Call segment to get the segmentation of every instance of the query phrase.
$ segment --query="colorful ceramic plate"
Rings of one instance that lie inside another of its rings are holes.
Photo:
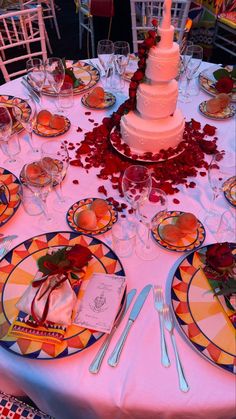
[[[19,194],[19,187],[20,183],[16,176],[6,169],[0,167],[0,186],[3,200],[0,196],[0,228],[4,224],[14,215],[18,208],[21,202]]]
[[[202,114],[208,118],[216,120],[223,120],[231,118],[234,116],[236,112],[236,108],[232,105],[230,105],[221,111],[214,114],[208,112],[206,108],[207,101],[204,101],[199,105],[199,109]]]
[[[223,187],[224,194],[229,203],[233,206],[236,207],[236,176],[233,176],[224,182]]]
[[[162,247],[166,249],[178,252],[187,252],[199,247],[203,243],[205,239],[205,235],[206,235],[204,227],[198,219],[198,223],[196,231],[188,234],[174,243],[171,243],[162,238],[162,229],[164,225],[175,224],[176,218],[180,215],[184,213],[180,211],[168,211],[165,217],[160,224],[156,227],[152,229],[152,235],[155,241]]]
[[[90,109],[99,110],[100,110],[112,107],[115,103],[116,102],[116,98],[113,94],[109,92],[105,92],[104,99],[105,100],[96,106],[90,106],[88,102],[87,103],[87,99],[90,93],[88,91],[81,99],[81,101],[84,106]]]
[[[7,107],[11,115],[13,123],[12,132],[13,133],[17,133],[21,132],[24,128],[22,126],[16,119],[13,115],[12,111],[11,110],[13,106],[13,98],[15,101],[15,106],[17,106],[25,116],[30,115],[31,111],[31,109],[28,103],[24,100],[20,98],[14,96],[4,95],[0,95],[0,106],[4,106]]]
[[[98,219],[97,228],[96,230],[88,230],[80,228],[77,224],[77,219],[78,213],[85,209],[89,209],[91,204],[96,198],[87,198],[74,203],[68,211],[66,216],[69,226],[75,231],[79,233],[84,233],[92,235],[97,235],[102,234],[111,229],[114,223],[118,220],[118,216],[117,212],[108,200],[107,202],[109,207],[108,211],[103,218]]]
[[[7,336],[9,328],[18,313],[15,305],[30,283],[33,279],[37,271],[37,267],[36,260],[47,252],[48,248],[55,248],[80,244],[89,248],[93,255],[92,259],[89,263],[89,266],[93,272],[114,274],[124,276],[125,274],[121,263],[115,253],[105,244],[99,240],[85,235],[79,235],[73,232],[63,231],[44,234],[31,238],[20,244],[10,251],[0,262],[0,345],[6,349],[19,355],[33,359],[52,359],[65,357],[79,352],[95,343],[102,335],[102,333],[96,332],[73,325],[68,328],[64,339],[61,344],[54,345],[23,339],[16,338]]]
[[[209,361],[218,366],[232,373],[236,373],[236,359],[235,330],[232,324],[217,298],[214,297],[212,291],[208,282],[200,267],[204,268],[204,256],[210,245],[208,245],[192,252],[181,261],[174,275],[171,288],[171,296],[173,309],[180,327],[195,349]],[[232,243],[232,247],[235,249],[236,245]]]
[[[36,135],[43,137],[56,137],[62,135],[67,132],[70,128],[71,124],[68,118],[67,117],[63,117],[65,121],[65,126],[64,128],[60,130],[52,128],[39,124],[36,123],[34,126],[33,131]]]
[[[85,62],[79,61],[78,61],[74,63],[68,61],[68,67],[73,67],[73,71],[76,78],[81,81],[81,84],[73,89],[74,96],[75,95],[80,94],[95,86],[98,82],[100,78],[100,74],[97,68],[90,64]],[[52,87],[49,85],[45,85],[42,90],[42,93],[49,96],[56,96],[56,94]],[[27,80],[30,85],[31,83],[29,77]]]
[[[211,95],[215,96],[219,94],[215,87],[216,80],[213,74],[217,69],[221,68],[221,66],[220,65],[216,65],[210,67],[199,74],[199,81],[201,88]],[[236,92],[234,92],[230,94],[232,102],[236,102]],[[227,71],[227,67],[223,67],[226,69]],[[234,88],[235,86],[236,88],[236,82],[235,84]]]

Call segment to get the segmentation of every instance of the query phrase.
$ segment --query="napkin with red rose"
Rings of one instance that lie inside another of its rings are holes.
[[[71,323],[73,319],[73,311],[77,302],[77,297],[74,289],[79,287],[85,275],[88,263],[92,256],[91,252],[87,247],[76,244],[75,246],[69,247],[64,247],[53,251],[49,251],[46,255],[41,257],[37,262],[39,269],[35,277],[16,305],[19,313],[12,325],[10,329],[9,335],[17,337],[22,337],[27,339],[50,343],[57,343],[62,341],[67,328]]]

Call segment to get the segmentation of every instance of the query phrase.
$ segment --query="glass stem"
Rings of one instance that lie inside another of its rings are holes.
[[[186,99],[188,96],[188,91],[190,84],[191,79],[187,77],[187,80],[185,90],[183,95]]]
[[[151,230],[149,226],[148,229],[147,238],[146,245],[146,249],[149,250],[150,248],[150,244]]]
[[[62,190],[62,181],[58,182],[59,184],[59,189],[55,189],[55,191],[57,195],[60,202],[60,203],[64,203],[65,201]]]

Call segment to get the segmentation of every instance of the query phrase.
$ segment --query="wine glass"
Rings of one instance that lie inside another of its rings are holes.
[[[142,201],[139,201],[138,206],[138,215],[141,222],[146,228],[147,232],[147,236],[146,240],[140,240],[136,247],[136,252],[138,256],[142,259],[147,260],[151,260],[155,259],[158,255],[157,249],[156,245],[152,242],[151,237],[151,233],[152,229],[158,226],[158,225],[163,219],[166,213],[167,207],[167,197],[164,191],[160,189],[155,188],[151,188],[149,195],[145,197]]]
[[[33,88],[39,92],[39,94],[41,94],[45,81],[46,76],[45,72],[45,68],[42,60],[38,58],[30,58],[26,63],[26,67],[29,81]],[[42,97],[41,100],[42,102]]]
[[[178,79],[179,87],[179,93],[183,92],[184,91],[184,87],[186,80],[186,70],[188,62],[192,57],[192,51],[187,49],[189,48],[188,47],[193,45],[193,42],[184,40],[181,44],[180,47],[180,66]]]
[[[98,58],[105,72],[105,89],[107,86],[107,82],[111,72],[114,58],[114,45],[112,41],[108,40],[100,40],[98,43],[97,48],[97,52]]]
[[[12,130],[12,119],[10,114],[7,108],[0,106],[0,143],[1,149],[4,154],[9,157],[4,163],[14,163],[18,160],[14,157],[20,152],[20,147],[18,135],[16,134],[15,134],[11,136]]]
[[[123,90],[125,83],[123,76],[125,72],[127,66],[129,62],[130,54],[130,47],[128,42],[124,41],[118,41],[114,43],[114,59],[116,71],[118,72],[119,76],[119,90]]]
[[[56,94],[57,101],[56,105],[57,109],[57,111],[60,111],[59,100],[59,94],[64,81],[65,75],[65,69],[63,63],[61,59],[56,57],[50,57],[52,58],[48,58],[45,62],[45,71],[46,77],[50,85]]]
[[[66,196],[62,192],[62,182],[66,174],[69,164],[69,155],[67,147],[65,143],[57,140],[51,140],[44,143],[41,148],[41,162],[42,166],[46,172],[52,177],[52,181],[55,187],[55,185],[59,184],[59,191],[57,194],[58,199],[54,201],[54,208],[55,210],[63,212],[68,209],[68,207],[71,203],[71,198]]]
[[[191,102],[190,94],[189,92],[189,88],[191,80],[195,77],[200,66],[202,62],[203,56],[203,49],[201,46],[195,45],[191,45],[186,48],[186,51],[184,55],[185,63],[185,71],[187,82],[186,81],[186,86],[184,91],[180,97],[180,101],[184,102],[185,103]]]
[[[233,164],[235,158],[232,153],[223,152],[219,152],[214,154],[208,168],[208,178],[209,184],[213,193],[213,197],[210,209],[209,210],[204,221],[207,226],[212,233],[216,233],[219,227],[221,216],[220,209],[216,205],[217,201],[224,189],[224,184],[230,177],[235,176],[235,164]]]
[[[143,201],[150,191],[152,183],[152,180],[147,167],[140,165],[132,165],[127,168],[124,173],[122,180],[122,189],[125,197],[128,202],[131,206],[133,210],[135,215],[137,209],[138,203]]]
[[[30,96],[26,100],[32,111],[28,112],[22,112],[21,108],[18,105],[19,98],[13,98],[13,114],[14,116],[17,120],[25,129],[29,135],[29,144],[31,149],[30,154],[33,152],[34,153],[39,155],[40,150],[34,145],[33,129],[36,122],[37,114],[37,112],[35,103]]]

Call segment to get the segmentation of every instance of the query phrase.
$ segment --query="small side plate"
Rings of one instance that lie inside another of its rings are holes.
[[[67,132],[70,128],[71,124],[68,118],[63,116],[63,117],[65,121],[65,127],[62,129],[55,129],[48,126],[46,126],[39,124],[36,123],[34,126],[33,131],[36,135],[43,137],[56,137],[62,135]]]
[[[87,101],[87,99],[90,94],[90,92],[88,92],[82,96],[81,101],[84,106],[90,109],[99,110],[106,109],[111,107],[115,104],[116,100],[116,97],[110,92],[106,92],[105,90],[104,101],[102,102],[96,106],[90,106]]]
[[[224,109],[220,112],[213,114],[208,112],[206,108],[207,101],[200,102],[199,109],[202,114],[208,118],[216,120],[223,120],[231,118],[234,116],[236,112],[236,108],[232,105],[230,105]]]
[[[225,181],[223,185],[223,189],[225,197],[230,204],[235,207],[236,207],[236,176],[233,176]]]

